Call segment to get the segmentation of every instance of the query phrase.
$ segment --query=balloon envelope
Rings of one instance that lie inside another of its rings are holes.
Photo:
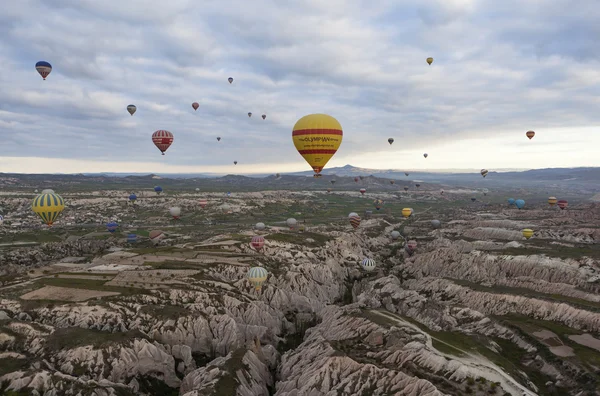
[[[399,232],[395,230],[391,232],[391,237],[393,240],[397,240],[400,236],[400,232]]]
[[[264,223],[260,222],[258,223],[256,223],[255,228],[260,231],[260,230],[264,230],[265,228],[266,227]]]
[[[557,203],[558,207],[562,210],[566,209],[568,206],[568,201],[566,200],[559,200]]]
[[[263,285],[268,277],[268,273],[266,269],[262,267],[253,267],[248,271],[247,277],[250,283],[254,286],[257,291],[260,291]]]
[[[114,233],[117,229],[118,228],[118,224],[115,222],[110,222],[106,224],[107,229],[110,233]]]
[[[441,227],[441,222],[439,220],[435,219],[431,221],[431,223],[432,227],[436,229]]]
[[[341,144],[343,136],[342,128],[339,122],[334,118],[325,114],[310,114],[299,119],[293,127],[292,137],[296,149],[312,168],[315,174],[319,174],[327,163],[337,151]]]
[[[412,215],[412,209],[410,208],[404,208],[403,207],[402,212],[403,217],[407,218]]]
[[[229,77],[228,80],[230,84],[232,83],[234,79],[231,77]]]
[[[43,80],[45,80],[47,76],[51,73],[52,69],[52,67],[50,63],[45,61],[40,61],[36,63],[35,67],[39,74],[42,76]]]
[[[158,193],[159,194],[163,191],[162,187],[158,186],[155,186],[154,189],[154,191]]]
[[[152,136],[152,140],[156,147],[161,151],[162,155],[164,155],[165,151],[170,147],[173,142],[174,138],[172,133],[168,131],[164,130],[156,130]]]
[[[370,272],[374,270],[376,266],[376,261],[370,258],[365,258],[361,263],[361,267],[366,271]]]
[[[197,102],[193,102],[192,105],[192,106],[195,111],[199,108],[199,104]]]
[[[429,65],[431,65],[433,61],[433,58],[432,57],[428,57],[426,60]]]
[[[549,197],[548,200],[548,204],[551,206],[555,206],[558,201],[556,197]]]
[[[394,141],[394,139],[393,138],[389,138],[388,141],[389,144],[391,145]]]
[[[530,140],[535,136],[535,132],[530,130],[531,131],[526,132],[526,135]]]
[[[527,239],[528,239],[532,237],[534,233],[534,231],[530,229],[523,229],[522,232],[523,236]]]
[[[357,229],[361,222],[361,218],[357,214],[353,212],[349,217],[349,221],[351,225],[354,229]]]
[[[63,198],[55,193],[43,193],[36,196],[33,200],[32,205],[32,209],[48,226],[52,226],[53,223],[58,217],[65,207]]]
[[[286,224],[291,228],[292,228],[297,225],[297,220],[293,218],[289,218],[286,220]]]
[[[179,207],[172,207],[169,209],[169,213],[176,219],[178,219],[180,216],[181,212],[181,208]]]
[[[525,201],[521,199],[517,199],[515,202],[515,206],[516,205],[518,209],[522,209],[525,205]]]
[[[515,203],[515,199],[513,198],[509,198],[507,201],[509,205],[514,205]]]
[[[251,241],[251,246],[258,251],[262,249],[265,243],[265,240],[263,236],[254,236]]]
[[[480,169],[482,170],[480,172],[483,177],[486,177],[488,173],[488,170],[484,169]]]
[[[130,114],[130,115],[134,116],[133,115],[136,111],[137,109],[135,105],[131,104],[127,106],[127,110]]]
[[[135,201],[137,198],[138,197],[134,194],[130,194],[129,196],[129,200],[131,201]]]

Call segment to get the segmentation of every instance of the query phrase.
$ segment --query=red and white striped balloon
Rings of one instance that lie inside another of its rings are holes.
[[[251,246],[258,251],[260,251],[263,247],[265,243],[265,240],[263,236],[254,236],[251,241]]]
[[[158,130],[153,133],[152,137],[152,141],[161,152],[163,156],[166,150],[170,147],[173,142],[174,138],[172,133],[168,131],[164,130]]]

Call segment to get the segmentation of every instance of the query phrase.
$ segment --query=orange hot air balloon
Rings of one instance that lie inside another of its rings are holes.
[[[342,128],[339,122],[334,118],[325,114],[312,114],[303,117],[297,121],[293,128],[292,136],[295,147],[312,168],[317,176],[323,168],[340,147],[343,136]]]
[[[156,146],[162,153],[162,155],[165,155],[165,152],[170,146],[173,142],[174,138],[172,133],[168,131],[164,130],[158,130],[153,133],[152,138],[153,142]]]
[[[196,102],[195,102],[191,104],[193,105],[192,106],[194,110],[197,110],[199,108],[199,104]]]
[[[535,136],[535,132],[530,130],[531,131],[527,131],[526,134],[526,135],[530,140]]]

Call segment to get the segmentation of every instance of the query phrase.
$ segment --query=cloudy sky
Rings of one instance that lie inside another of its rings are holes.
[[[344,131],[343,145],[327,167],[350,165],[371,168],[418,169],[489,169],[600,166],[600,26],[597,22],[600,6],[597,0],[364,0],[218,0],[52,0],[18,0],[0,11],[0,134],[2,141],[0,172],[233,172],[242,173],[311,170],[294,148],[290,134],[296,119],[311,113],[327,113],[339,119]],[[173,132],[176,139],[164,157],[151,142],[151,134],[159,128]],[[52,74],[44,82],[33,66],[41,59],[53,64]],[[139,108],[133,118],[125,109],[130,102]],[[531,128],[537,134],[531,142],[524,135]],[[425,60],[429,55],[436,59],[430,67]],[[197,112],[190,105],[196,100],[201,105]],[[396,140],[392,147],[386,142],[390,136]]]

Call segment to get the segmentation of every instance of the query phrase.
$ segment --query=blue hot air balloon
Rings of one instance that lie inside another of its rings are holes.
[[[158,186],[156,186],[155,185],[154,190],[157,194],[159,194],[163,191],[162,187]]]
[[[525,205],[525,201],[522,199],[518,199],[515,201],[515,205],[516,205],[518,209],[522,209]]]
[[[231,196],[231,192],[227,192],[227,196],[230,197]]]
[[[513,198],[509,198],[508,200],[508,204],[512,206],[513,205],[515,204],[515,199]]]
[[[137,240],[137,235],[135,234],[128,234],[127,237],[127,242],[130,243],[135,243]]]
[[[132,203],[133,202],[137,199],[137,196],[136,195],[132,193],[133,194],[130,194],[129,199]]]
[[[47,76],[51,73],[52,69],[52,67],[50,63],[45,61],[40,61],[36,63],[35,67],[39,74],[42,76],[43,80],[45,80]]]
[[[110,233],[114,233],[117,229],[119,225],[115,222],[110,222],[106,224],[107,229]]]

